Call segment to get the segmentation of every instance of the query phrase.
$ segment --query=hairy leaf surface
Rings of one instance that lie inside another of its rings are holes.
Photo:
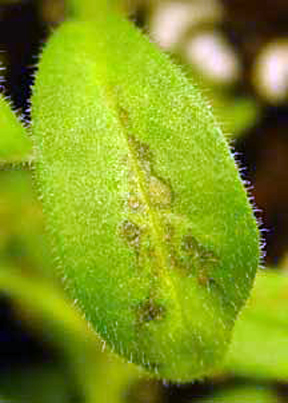
[[[92,22],[67,22],[54,34],[44,52],[37,76],[33,99],[33,130],[39,162],[37,172],[52,242],[60,274],[64,278],[66,287],[95,328],[111,346],[131,360],[166,378],[184,382],[210,373],[220,363],[229,342],[235,318],[249,294],[258,263],[258,234],[255,220],[229,148],[210,111],[197,90],[161,52],[126,21],[112,15]]]

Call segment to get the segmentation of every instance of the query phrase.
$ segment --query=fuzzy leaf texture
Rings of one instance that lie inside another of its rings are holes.
[[[185,77],[180,70],[129,22],[111,14],[104,18],[89,22],[68,21],[52,36],[43,54],[36,79],[32,104],[33,130],[38,163],[37,172],[52,247],[59,272],[71,297],[110,347],[160,377],[183,382],[210,374],[221,362],[229,343],[234,322],[250,291],[258,263],[259,254],[257,225],[227,143],[198,91]]]

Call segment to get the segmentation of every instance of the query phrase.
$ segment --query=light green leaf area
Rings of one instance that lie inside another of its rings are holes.
[[[273,271],[266,271],[261,273],[257,276],[254,289],[247,305],[242,312],[236,325],[229,353],[227,356],[226,369],[236,374],[261,378],[271,378],[286,381],[288,376],[288,277],[286,273],[281,273]]]
[[[7,100],[0,94],[0,162],[5,161],[12,162],[25,160],[31,152],[32,148],[32,144],[24,128],[12,110]]]
[[[248,296],[258,264],[258,231],[253,214],[227,143],[198,91],[175,66],[129,23],[117,17],[109,15],[104,19],[91,22],[66,22],[53,36],[44,51],[37,76],[32,103],[33,133],[38,162],[37,173],[43,199],[43,206],[59,271],[72,298],[78,302],[88,320],[116,351],[162,377],[179,381],[187,381],[212,373],[222,360],[228,344],[236,315]]]
[[[202,403],[241,403],[245,402],[254,403],[275,403],[279,402],[276,391],[266,386],[257,385],[243,386],[239,386],[228,389],[214,395],[210,398],[201,400]]]

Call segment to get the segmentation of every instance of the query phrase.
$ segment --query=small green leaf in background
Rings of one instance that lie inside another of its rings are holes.
[[[125,10],[125,2],[122,0],[65,0],[66,7],[67,11],[67,16],[74,19],[75,18],[79,20],[84,20],[88,19],[99,18],[99,16],[106,17],[108,9],[110,12],[111,10],[119,12]]]
[[[31,141],[27,135],[26,131],[12,110],[10,105],[8,101],[0,94],[0,161],[14,162],[18,162],[27,159],[27,157],[31,157],[32,145]]]
[[[257,276],[251,297],[236,323],[231,346],[228,354],[225,368],[230,372],[239,375],[260,378],[286,381],[288,376],[288,277],[286,273],[265,270],[257,275]]]
[[[256,124],[260,114],[260,108],[252,98],[242,97],[237,98],[222,94],[221,95],[211,90],[209,98],[210,98],[217,118],[222,129],[227,138],[234,139],[240,137],[252,127]]]
[[[248,385],[236,386],[223,391],[219,393],[215,393],[211,398],[201,400],[202,403],[280,403],[277,397],[277,393],[267,386],[262,386],[257,384],[255,385]]]
[[[221,362],[228,346],[236,316],[249,294],[258,264],[259,253],[257,225],[227,143],[199,92],[175,65],[127,21],[110,13],[87,21],[87,9],[83,6],[82,20],[66,22],[52,37],[44,50],[37,75],[32,102],[32,125],[37,157],[37,175],[43,202],[43,207],[59,272],[65,280],[66,289],[110,347],[155,374],[168,379],[186,381],[212,373]]]
[[[37,273],[46,278],[52,276],[49,258],[49,252],[46,246],[43,222],[43,216],[40,204],[35,197],[35,190],[33,186],[31,171],[9,170],[2,170],[0,173],[0,224],[1,228],[0,233],[0,263],[6,262],[12,265],[17,266],[20,272]]]

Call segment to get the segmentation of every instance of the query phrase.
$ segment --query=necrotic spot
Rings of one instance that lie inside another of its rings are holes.
[[[156,301],[152,298],[148,298],[140,304],[141,305],[137,307],[137,315],[138,321],[140,324],[144,324],[149,322],[152,321],[161,320],[164,316],[165,312],[165,308],[163,305]]]
[[[149,145],[140,141],[133,136],[131,134],[129,137],[129,143],[132,145],[136,152],[137,156],[141,162],[145,161],[150,163],[152,159],[152,154]]]
[[[128,200],[128,207],[133,211],[139,210],[142,204],[138,195],[134,193],[129,193]]]
[[[159,207],[165,208],[169,208],[171,204],[171,192],[169,186],[167,185],[161,180],[154,176],[150,176],[149,187],[149,191],[150,201],[152,205],[155,205]]]
[[[140,241],[141,231],[140,227],[136,224],[128,220],[125,220],[121,223],[120,228],[120,233],[130,246],[132,246],[136,247],[139,245]]]
[[[183,251],[189,255],[193,256],[197,256],[200,255],[201,251],[200,250],[201,248],[199,242],[193,236],[189,234],[190,235],[185,235],[182,239],[182,245],[181,243],[182,249]]]
[[[214,282],[213,273],[219,260],[215,254],[215,253],[210,250],[198,242],[198,240],[189,233],[182,238],[181,247],[182,252],[181,257],[182,257],[181,262],[183,263],[187,270],[194,272],[199,284],[202,285],[206,285],[210,284]]]

